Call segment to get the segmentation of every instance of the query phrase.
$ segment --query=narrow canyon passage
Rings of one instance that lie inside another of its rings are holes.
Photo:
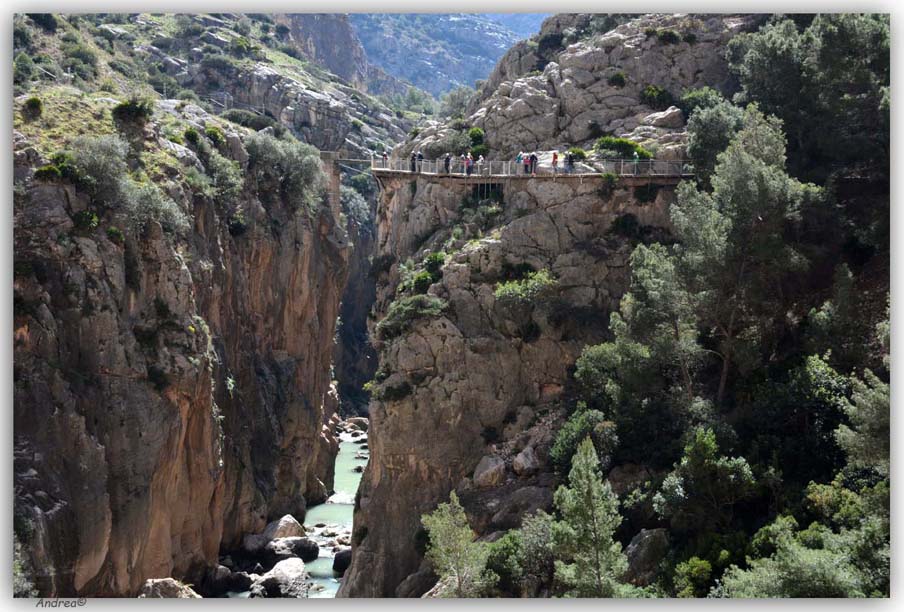
[[[313,585],[309,593],[309,598],[331,598],[336,596],[341,580],[333,569],[335,551],[338,547],[337,539],[350,540],[353,526],[354,499],[362,476],[363,469],[368,460],[367,439],[366,435],[356,435],[348,433],[340,433],[339,453],[336,460],[334,482],[335,493],[324,503],[308,509],[304,523],[305,531],[320,546],[320,554],[317,559],[306,564]]]

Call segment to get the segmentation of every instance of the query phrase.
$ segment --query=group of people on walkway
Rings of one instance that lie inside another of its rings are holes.
[[[470,176],[475,173],[482,175],[486,161],[481,154],[475,159],[470,152],[460,154],[457,159],[452,153],[446,153],[443,159],[443,169],[446,174],[451,174],[455,164],[455,171]],[[539,158],[536,152],[519,152],[515,159],[515,166],[523,166],[524,175],[536,176],[539,163]],[[553,174],[558,174],[560,158],[563,161],[564,171],[567,175],[574,173],[577,157],[570,151],[566,151],[561,157],[558,151],[553,151],[551,163]],[[419,173],[423,171],[424,163],[424,154],[420,151],[412,151],[409,159],[410,163],[410,172]],[[382,153],[383,167],[388,167],[388,156],[386,152]],[[436,171],[438,173],[438,161]]]

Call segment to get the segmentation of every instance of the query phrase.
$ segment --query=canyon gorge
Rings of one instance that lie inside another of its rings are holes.
[[[390,28],[410,27],[402,20],[340,14],[16,16],[16,52],[34,58],[32,71],[14,85],[14,460],[16,560],[42,597],[431,597],[443,591],[422,518],[455,495],[478,543],[498,543],[538,513],[554,513],[569,473],[559,458],[562,434],[593,401],[577,371],[589,348],[620,341],[638,290],[638,251],[680,247],[688,229],[675,214],[717,173],[716,155],[763,117],[755,104],[726,111],[725,138],[701,143],[695,92],[720,109],[745,92],[744,75],[732,64],[769,19],[764,15],[552,15],[525,41],[482,16],[469,34],[487,40],[486,74],[452,117],[420,101],[474,77],[473,66],[428,74],[433,54],[414,69],[388,57],[368,58]],[[626,516],[616,535],[627,557],[620,581],[674,597],[675,566],[692,556],[685,527],[654,511],[654,495],[678,469],[687,434],[671,426],[630,431],[608,405],[592,436],[619,430],[601,471]],[[701,381],[675,424],[714,429],[723,448],[760,452],[737,442],[752,430],[741,407],[723,408]],[[849,241],[803,251],[815,261],[804,299],[789,289],[784,332],[832,297],[834,267],[854,249]],[[888,282],[881,245],[855,251],[868,335],[882,324]],[[408,160],[457,160],[469,150],[488,163],[537,153],[535,171],[413,172]],[[700,540],[693,556],[744,564],[741,541],[765,525],[764,518]],[[755,469],[758,491],[737,502],[738,513],[775,514],[766,469]],[[801,204],[783,217],[794,222],[814,210],[821,175],[787,188]],[[843,189],[866,175],[840,181],[839,209],[859,199],[888,204],[881,180],[874,192]],[[738,343],[731,374],[757,372],[752,340]],[[662,460],[631,451],[638,438],[674,452]],[[535,587],[501,592],[505,596],[551,596],[551,579]],[[792,330],[771,345],[773,357],[804,335]],[[881,359],[871,354],[850,363],[882,372]],[[424,42],[413,36],[397,41],[408,53]],[[772,338],[752,325],[737,337]],[[563,171],[568,151],[576,157],[574,173]],[[718,382],[716,366],[693,366]],[[825,482],[830,467],[806,475]],[[654,387],[673,364],[649,377]],[[785,234],[815,236],[811,226]],[[418,99],[416,110],[392,101]],[[737,407],[756,392],[737,393]],[[719,335],[707,327],[701,343]],[[642,406],[668,404],[658,396]]]

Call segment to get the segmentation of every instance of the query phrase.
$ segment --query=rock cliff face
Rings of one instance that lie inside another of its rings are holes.
[[[511,158],[519,151],[562,149],[577,145],[590,150],[596,138],[605,134],[629,138],[654,151],[659,159],[680,158],[685,144],[684,118],[677,109],[675,119],[664,124],[647,118],[670,105],[659,106],[643,95],[648,85],[661,88],[677,99],[684,91],[707,85],[730,94],[734,86],[723,54],[727,40],[750,25],[751,18],[735,16],[644,15],[603,34],[589,35],[556,51],[554,47],[544,48],[535,41],[518,42],[500,61],[482,91],[472,103],[467,124],[484,128],[491,158]],[[538,37],[541,43],[545,40],[562,40],[562,33],[587,27],[587,15],[557,15],[546,20]],[[436,124],[433,131],[424,128],[412,147],[420,148],[449,133],[450,127]],[[670,32],[678,38],[676,42],[665,42],[658,32]]]
[[[633,179],[621,178],[613,189],[601,178],[505,179],[492,186],[474,187],[452,179],[383,179],[374,263],[380,273],[374,319],[386,319],[394,300],[405,299],[410,273],[431,252],[447,252],[441,274],[426,291],[435,307],[411,318],[398,334],[381,336],[379,368],[370,406],[370,460],[359,491],[352,560],[340,596],[419,596],[436,582],[422,558],[426,536],[419,519],[456,490],[476,531],[488,540],[517,525],[526,512],[550,507],[555,480],[548,452],[570,393],[570,370],[583,347],[607,339],[609,317],[628,286],[628,258],[637,241],[668,239],[668,207],[674,199],[673,185],[651,190]],[[555,50],[551,42],[592,25],[588,16],[566,15],[548,18],[540,35],[547,49],[521,42],[501,60],[489,82],[496,85],[463,123],[484,128],[491,159],[505,159],[521,150],[545,150],[590,145],[602,133],[625,136],[654,149],[658,159],[684,159],[684,117],[678,108],[653,109],[641,95],[652,84],[680,96],[684,90],[705,85],[727,90],[731,87],[722,53],[725,42],[746,25],[746,18],[702,18],[680,15],[644,16]],[[543,300],[504,301],[494,292],[500,282],[523,278],[530,271],[548,270],[553,281]],[[435,123],[393,151],[404,158],[414,149],[434,150],[462,126]],[[659,31],[676,32],[678,43],[664,43]],[[609,80],[616,72],[624,74],[624,86]],[[544,72],[533,76],[539,61]]]
[[[550,181],[510,180],[496,187],[502,198],[501,210],[482,238],[466,240],[477,233],[463,200],[472,196],[472,187],[451,181],[384,179],[375,260],[395,262],[380,279],[376,306],[377,318],[385,314],[399,284],[399,262],[422,260],[427,253],[444,249],[449,253],[440,278],[427,292],[449,304],[442,315],[416,320],[398,337],[384,340],[380,348],[379,385],[371,401],[369,439],[371,455],[360,489],[356,514],[353,561],[342,588],[342,596],[420,595],[431,584],[405,579],[420,570],[424,539],[420,518],[457,487],[473,522],[484,535],[518,525],[524,512],[549,506],[554,481],[546,462],[554,422],[568,384],[568,370],[586,343],[599,341],[627,283],[631,241],[610,230],[628,213],[651,231],[667,229],[667,209],[674,191],[662,188],[653,202],[642,204],[634,198],[632,188],[601,189],[601,181],[558,180]],[[494,286],[517,270],[546,268],[557,280],[556,294],[548,303],[510,308],[494,297]]]
[[[243,235],[230,234],[227,214],[209,198],[189,192],[174,169],[166,191],[189,216],[192,228],[186,239],[167,234],[153,221],[143,233],[126,232],[124,240],[107,228],[128,223],[116,213],[102,214],[96,228],[75,223],[90,202],[73,184],[32,179],[32,169],[45,161],[34,143],[20,133],[16,139],[16,176],[22,179],[15,196],[14,369],[15,480],[17,525],[24,530],[42,596],[136,595],[146,579],[173,576],[191,582],[216,563],[218,551],[239,545],[243,533],[259,531],[271,519],[289,513],[302,518],[307,504],[325,499],[336,446],[324,426],[336,404],[329,394],[332,341],[347,264],[347,238],[336,209],[324,204],[311,214],[280,201],[264,204],[250,187],[239,197],[249,225]],[[140,137],[146,148],[172,147],[153,122]],[[239,132],[226,132],[235,159],[248,163]],[[199,128],[209,119],[197,107],[189,107]]]
[[[276,16],[277,23],[285,23],[290,29],[289,35],[292,41],[305,55],[346,81],[359,90],[379,94],[406,94],[408,85],[397,79],[388,75],[379,68],[370,63],[363,47],[346,14],[288,14]]]

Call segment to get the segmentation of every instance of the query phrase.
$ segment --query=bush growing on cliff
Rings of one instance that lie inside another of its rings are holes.
[[[129,151],[129,144],[119,136],[109,135],[105,136],[81,136],[73,142],[71,154],[71,163],[77,174],[79,186],[85,189],[95,202],[109,206],[113,206],[122,199],[122,187],[127,176],[128,168],[126,161]]]
[[[450,495],[450,503],[441,503],[433,513],[422,516],[422,522],[429,534],[429,541],[426,556],[439,576],[443,586],[440,591],[442,597],[477,597],[497,580],[496,576],[486,572],[486,562],[490,551],[486,543],[474,541],[474,534],[470,527],[465,513],[454,491]]]
[[[654,110],[664,110],[674,103],[674,99],[671,93],[661,87],[654,85],[648,85],[642,90],[640,98],[642,103],[650,107]]]
[[[582,148],[578,147],[572,147],[568,149],[568,153],[571,153],[577,160],[582,161],[586,159],[587,155],[586,151]]]
[[[132,95],[129,99],[118,104],[113,108],[112,113],[113,119],[120,123],[142,125],[146,123],[152,116],[154,108],[154,102],[151,98],[136,95]]]
[[[719,101],[712,105],[697,107],[690,116],[687,127],[688,131],[688,156],[692,160],[696,177],[704,186],[708,186],[710,178],[714,172],[718,155],[725,150],[731,140],[743,125],[744,115],[743,110],[726,101]]]
[[[627,81],[625,73],[621,71],[618,71],[610,76],[607,81],[610,86],[617,87],[623,87],[626,85]]]
[[[22,546],[19,541],[18,536],[14,536],[13,584],[13,596],[17,598],[28,598],[37,597],[38,593],[34,586],[28,560],[22,550]]]
[[[23,105],[23,115],[27,118],[31,120],[35,119],[41,116],[43,112],[43,102],[38,96],[32,96],[27,99]]]
[[[137,183],[133,181],[127,181],[123,186],[123,200],[122,207],[135,230],[139,232],[143,231],[151,221],[159,222],[164,231],[171,233],[183,234],[190,229],[190,224],[187,216],[174,201],[161,190],[158,186],[152,183]]]
[[[242,192],[244,185],[244,179],[240,165],[236,162],[225,157],[215,150],[210,150],[206,162],[206,168],[211,180],[214,198],[222,205],[230,205]]]
[[[673,30],[663,29],[657,30],[657,37],[660,42],[664,44],[676,44],[681,42],[681,38],[679,34]]]
[[[557,282],[547,268],[534,272],[528,273],[524,279],[501,282],[497,285],[494,293],[496,300],[507,306],[519,305],[523,304],[530,305],[536,304],[551,294],[557,286]]]
[[[598,152],[609,151],[614,151],[619,158],[632,159],[636,152],[639,159],[651,159],[653,154],[637,143],[626,138],[621,138],[609,136],[603,136],[596,141],[594,147]]]
[[[376,329],[379,338],[385,341],[396,337],[408,330],[413,322],[419,319],[434,317],[441,315],[447,307],[447,302],[437,297],[425,295],[415,295],[396,300],[390,306],[384,319],[377,324]]]
[[[291,138],[277,138],[268,134],[257,133],[250,136],[245,143],[249,156],[249,174],[258,182],[258,192],[263,195],[267,194],[269,189],[273,189],[287,202],[297,208],[305,207],[312,212],[316,209],[326,184],[326,179],[321,166],[319,151],[313,146],[299,142]]]

